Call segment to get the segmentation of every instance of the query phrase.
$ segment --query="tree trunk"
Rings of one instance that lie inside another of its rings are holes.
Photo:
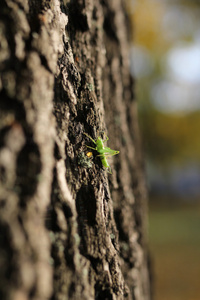
[[[29,299],[127,299],[146,300],[150,299],[149,279],[147,262],[146,205],[147,200],[139,138],[136,105],[133,94],[133,83],[129,71],[129,53],[128,26],[124,0],[70,0],[2,0],[0,11],[0,168],[1,172],[0,201],[0,299],[24,300]],[[108,146],[121,152],[118,156],[107,158],[113,173],[109,175],[96,151],[88,148],[96,146],[84,133],[94,138],[109,136]]]

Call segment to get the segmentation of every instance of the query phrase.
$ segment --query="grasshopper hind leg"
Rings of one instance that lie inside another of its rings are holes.
[[[109,139],[107,135],[105,140],[102,141],[105,142],[109,140]]]
[[[112,174],[111,167],[109,167],[111,166],[107,167],[107,173]]]
[[[90,140],[92,140],[94,144],[96,144],[95,140],[91,138],[88,134],[84,133],[82,134],[86,135]]]
[[[91,147],[86,145],[86,147],[92,149],[96,151],[96,148]]]

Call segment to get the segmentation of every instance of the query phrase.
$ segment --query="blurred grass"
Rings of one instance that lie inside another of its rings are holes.
[[[200,214],[200,204],[188,203],[171,205],[154,203],[150,205],[150,215],[149,220],[150,230],[149,234],[150,240],[150,249],[152,257],[153,270],[154,298],[156,300],[200,300]]]

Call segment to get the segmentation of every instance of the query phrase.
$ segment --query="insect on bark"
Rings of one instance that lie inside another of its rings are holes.
[[[99,156],[101,160],[102,164],[106,169],[108,173],[112,174],[110,165],[109,164],[107,160],[108,155],[109,156],[113,156],[120,153],[118,152],[120,151],[114,150],[110,149],[112,148],[106,147],[104,146],[104,142],[105,142],[109,139],[107,136],[105,140],[101,139],[101,137],[98,137],[96,141],[89,136],[88,134],[84,133],[96,146],[95,148],[86,145],[87,147],[96,151],[100,154],[96,155]]]

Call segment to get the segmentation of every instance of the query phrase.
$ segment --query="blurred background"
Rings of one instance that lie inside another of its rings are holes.
[[[136,79],[136,92],[138,101],[140,125],[145,153],[147,178],[150,196],[149,210],[150,214],[149,220],[150,230],[149,234],[153,268],[154,284],[154,300],[200,300],[200,162],[200,1],[196,0],[128,0],[128,9],[133,29],[133,44],[130,55],[131,63],[131,73]]]

